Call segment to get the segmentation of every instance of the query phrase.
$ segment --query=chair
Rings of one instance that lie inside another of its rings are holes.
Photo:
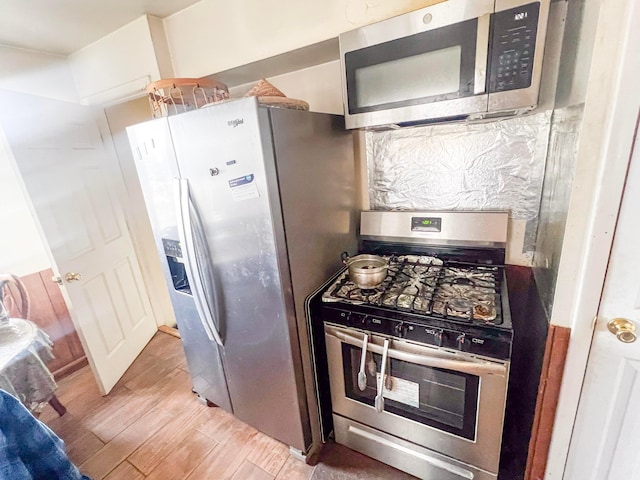
[[[16,275],[0,275],[0,388],[10,393],[20,400],[30,410],[37,413],[45,403],[49,403],[60,416],[66,414],[66,409],[55,395],[57,385],[51,373],[45,364],[53,358],[52,348],[53,344],[47,334],[32,322],[26,319],[29,313],[29,299],[23,284]],[[20,301],[18,306],[13,297],[8,294],[8,285],[13,285],[19,294]],[[12,312],[16,311],[21,318],[10,318],[6,308],[6,303]]]

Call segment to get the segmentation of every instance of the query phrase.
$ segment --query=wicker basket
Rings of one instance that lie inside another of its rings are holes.
[[[283,108],[302,110],[309,110],[309,104],[306,102],[301,100],[289,98],[282,92],[265,79],[262,79],[253,86],[250,91],[245,94],[245,97],[255,96],[261,104]]]
[[[229,99],[228,87],[223,83],[211,80],[188,78],[170,78],[157,81],[150,84],[146,88],[149,98],[153,118],[164,117],[200,108],[205,105]]]

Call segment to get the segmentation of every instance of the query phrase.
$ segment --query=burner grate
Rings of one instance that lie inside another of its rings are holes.
[[[378,288],[369,290],[360,289],[350,280],[348,271],[344,272],[323,295],[322,300],[326,302],[341,302],[382,307],[426,315],[431,315],[471,322],[476,321],[495,324],[502,323],[499,313],[500,275],[499,267],[445,263],[436,257],[417,255],[388,256],[389,266],[387,277]]]

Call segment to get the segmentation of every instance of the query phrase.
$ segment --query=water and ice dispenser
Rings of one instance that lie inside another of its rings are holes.
[[[181,245],[179,241],[163,238],[162,241],[164,252],[166,256],[174,288],[178,291],[191,295],[191,291],[182,253]]]

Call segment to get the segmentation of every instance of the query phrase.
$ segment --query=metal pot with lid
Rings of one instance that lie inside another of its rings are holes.
[[[343,252],[341,256],[343,263],[347,265],[350,279],[361,289],[373,289],[379,287],[386,277],[388,268],[388,260],[383,257],[377,255],[363,254],[352,257],[349,257],[347,253]]]

